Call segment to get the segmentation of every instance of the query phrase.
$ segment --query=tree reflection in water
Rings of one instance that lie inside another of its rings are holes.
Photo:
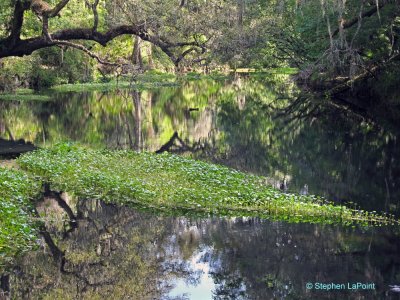
[[[47,231],[64,258],[63,264],[54,257],[54,248],[51,252],[48,243],[39,251],[27,254],[11,272],[10,281],[11,297],[17,299],[180,299],[186,294],[191,299],[254,299],[292,298],[296,299],[314,297],[331,299],[333,294],[309,291],[305,287],[306,282],[373,282],[379,288],[375,291],[355,291],[351,295],[376,299],[390,294],[388,285],[398,281],[400,274],[400,237],[389,229],[363,229],[305,224],[289,224],[251,218],[208,218],[204,219],[159,215],[149,212],[140,212],[130,208],[104,204],[99,201],[69,199],[63,194],[63,200],[74,208],[78,226],[67,234],[68,214],[49,198],[37,209],[41,214],[46,213]],[[350,291],[337,291],[334,297],[347,297]]]
[[[393,126],[372,124],[365,115],[354,114],[340,104],[328,105],[324,99],[300,98],[296,87],[283,76],[268,76],[261,78],[237,78],[230,82],[204,80],[184,83],[179,87],[165,87],[150,91],[132,91],[76,93],[54,95],[55,102],[0,102],[0,138],[22,138],[40,146],[50,145],[59,141],[72,140],[95,147],[120,148],[154,151],[159,150],[177,134],[169,151],[224,164],[239,169],[267,176],[271,185],[298,192],[307,184],[309,192],[340,202],[352,201],[364,209],[399,213],[400,158],[399,131]],[[217,299],[332,298],[349,298],[348,291],[325,293],[305,290],[305,282],[375,282],[378,291],[357,291],[351,294],[351,298],[383,298],[389,291],[388,285],[398,285],[400,281],[399,262],[400,244],[398,231],[391,229],[364,229],[276,222],[254,219],[202,219],[160,216],[93,201],[70,201],[78,226],[73,231],[70,217],[52,200],[47,199],[47,205],[41,205],[39,211],[46,212],[46,230],[64,259],[55,261],[47,245],[44,251],[27,254],[10,275],[1,275],[1,287],[11,288],[13,298],[82,299],[110,298],[121,299],[166,299],[204,288]]]
[[[399,130],[392,125],[372,123],[365,114],[355,113],[337,103],[300,95],[294,84],[289,82],[287,76],[275,75],[258,78],[236,78],[230,82],[203,80],[183,83],[181,87],[165,87],[149,91],[126,91],[54,94],[55,102],[0,102],[0,137],[7,138],[11,136],[33,142],[39,146],[47,145],[66,140],[76,141],[93,147],[128,148],[155,152],[173,138],[176,132],[179,138],[174,140],[168,151],[192,156],[231,166],[238,169],[267,176],[272,184],[298,193],[307,183],[309,193],[324,196],[329,199],[340,202],[353,202],[365,209],[399,214],[399,208],[400,162]]]

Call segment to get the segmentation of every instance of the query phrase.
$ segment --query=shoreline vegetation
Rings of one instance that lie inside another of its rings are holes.
[[[221,80],[226,80],[235,73],[240,74],[249,74],[249,76],[266,76],[275,74],[286,75],[295,75],[299,70],[292,68],[285,68],[267,69],[259,70],[247,68],[239,68],[241,69],[232,70],[228,73],[215,73],[206,75],[204,74],[192,72],[184,74],[178,75],[170,73],[153,72],[149,72],[137,75],[133,82],[130,77],[123,76],[120,78],[109,78],[110,81],[67,84],[56,85],[49,88],[38,91],[27,88],[19,88],[12,92],[0,92],[0,101],[52,101],[51,93],[81,92],[96,91],[110,91],[118,89],[128,89],[128,88],[140,90],[149,89],[156,89],[160,87],[177,86],[181,85],[185,81],[198,80],[202,79]]]
[[[38,91],[48,88],[63,91],[74,91],[80,89],[109,89],[113,84],[105,86],[101,83],[130,74],[134,76],[145,71],[144,75],[174,73],[178,74],[199,72],[242,73],[272,72],[274,68],[293,76],[304,91],[340,102],[355,111],[383,111],[381,115],[396,122],[400,116],[398,93],[400,54],[400,29],[399,16],[400,6],[398,1],[369,2],[359,6],[356,1],[346,5],[335,1],[324,4],[312,1],[299,2],[265,4],[262,0],[246,4],[242,1],[230,2],[181,3],[178,8],[174,2],[159,2],[111,1],[102,6],[97,3],[95,7],[83,9],[80,2],[65,0],[53,7],[54,3],[46,6],[48,17],[42,22],[37,17],[43,12],[37,11],[35,0],[25,0],[22,6],[19,1],[7,1],[0,5],[3,16],[0,28],[0,91],[6,92],[0,98],[10,100],[27,100],[25,95],[12,96],[11,92],[21,87],[29,87]],[[157,87],[157,83],[153,82],[134,87],[139,89]],[[126,10],[126,5],[130,5],[133,9]],[[67,12],[63,17],[62,10]]]
[[[182,81],[189,80],[207,79],[222,80],[228,78],[228,75],[219,74],[209,75],[203,75],[195,73],[191,73],[180,76],[168,73],[148,73],[138,75],[133,82],[130,77],[113,78],[109,78],[108,81],[100,82],[77,83],[56,85],[49,88],[38,91],[27,88],[20,88],[14,91],[15,92],[0,93],[0,100],[7,101],[52,101],[52,93],[80,92],[97,91],[110,91],[118,89],[128,89],[128,88],[140,90],[148,89],[152,89],[169,86],[179,86]]]

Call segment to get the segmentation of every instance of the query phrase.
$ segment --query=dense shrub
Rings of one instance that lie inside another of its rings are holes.
[[[16,88],[21,87],[25,88],[29,87],[29,79],[32,68],[35,64],[35,56],[19,58],[12,58],[4,59],[0,61],[0,92],[13,92]]]
[[[29,87],[36,90],[45,89],[57,84],[89,82],[93,80],[94,66],[94,62],[90,59],[82,52],[75,49],[67,48],[52,47],[41,49],[28,57],[18,58],[11,58],[3,59],[0,63],[0,92],[12,92],[21,87],[25,88]]]
[[[39,67],[33,71],[29,80],[30,84],[30,87],[34,89],[35,90],[39,90],[50,87],[57,84],[58,82],[57,78],[53,70],[49,69],[45,69],[41,67]]]

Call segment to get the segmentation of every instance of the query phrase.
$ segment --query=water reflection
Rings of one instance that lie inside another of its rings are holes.
[[[0,138],[23,138],[38,145],[46,145],[65,140],[73,140],[96,147],[119,148],[154,151],[162,149],[224,164],[243,170],[267,176],[272,184],[285,190],[300,192],[306,189],[308,193],[322,195],[339,202],[354,202],[363,209],[399,213],[400,206],[400,167],[400,147],[398,141],[398,133],[370,124],[361,116],[352,113],[337,104],[318,99],[299,97],[296,87],[285,76],[277,75],[272,77],[256,78],[244,78],[238,77],[231,81],[214,81],[206,80],[183,83],[181,87],[165,87],[149,91],[130,91],[75,93],[53,95],[55,101],[18,103],[14,102],[0,102]]]
[[[288,224],[257,219],[196,218],[160,216],[88,200],[79,200],[48,192],[37,210],[47,219],[39,251],[28,254],[20,260],[11,272],[0,276],[1,289],[10,290],[12,299],[197,299],[295,299],[350,298],[361,299],[398,298],[394,292],[400,281],[400,233],[391,229],[365,229],[303,224]],[[351,114],[343,107],[330,105],[322,99],[301,99],[294,85],[282,76],[264,78],[236,78],[232,81],[200,81],[184,83],[181,87],[171,87],[148,91],[118,91],[110,93],[98,92],[54,95],[54,102],[0,102],[0,138],[9,140],[22,138],[41,146],[65,140],[73,140],[96,147],[125,148],[154,151],[165,150],[225,164],[243,170],[268,176],[270,183],[284,190],[323,195],[338,202],[352,201],[369,210],[399,212],[400,190],[400,177],[398,133],[367,123],[364,117]],[[378,288],[373,291],[348,291],[320,292],[305,289],[306,282],[340,283],[355,282],[373,282]],[[74,209],[69,211],[63,201]]]
[[[149,213],[139,212],[129,208],[107,205],[99,201],[66,199],[69,204],[74,205],[74,211],[77,217],[78,227],[67,235],[63,234],[63,219],[68,219],[54,200],[49,199],[37,209],[43,213],[46,209],[47,227],[55,244],[63,254],[64,260],[55,259],[53,250],[43,241],[41,251],[30,253],[20,260],[10,275],[10,290],[12,299],[205,299],[306,299],[342,298],[363,299],[396,298],[388,286],[400,281],[400,233],[394,233],[387,229],[346,229],[335,226],[288,224],[251,218],[224,219],[220,218],[198,219],[194,218],[161,216]],[[324,292],[306,290],[306,282],[340,283],[355,282],[373,282],[378,289],[366,291],[344,291]]]

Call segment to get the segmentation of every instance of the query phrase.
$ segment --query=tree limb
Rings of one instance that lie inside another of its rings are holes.
[[[375,77],[374,73],[375,74],[380,71],[384,69],[388,64],[393,62],[396,61],[400,61],[400,53],[397,53],[391,57],[385,62],[375,66],[354,77],[347,80],[345,82],[335,86],[329,90],[325,91],[325,95],[328,95],[333,96],[341,93],[347,90],[351,89],[352,85],[363,80],[365,80],[371,77]]]
[[[20,40],[21,31],[23,23],[24,11],[28,10],[30,7],[30,3],[25,1],[17,0],[15,3],[13,16],[11,26],[11,32],[9,36],[5,41],[10,45],[13,46],[19,40]]]
[[[61,30],[52,34],[52,39],[60,41],[81,40],[90,40],[98,43],[105,47],[107,43],[118,36],[125,34],[133,34],[138,35],[145,40],[150,41],[151,39],[147,34],[140,29],[134,26],[130,26],[122,25],[124,26],[115,27],[103,33],[95,31],[95,32],[90,28],[78,28]],[[53,41],[47,39],[42,36],[23,40],[19,40],[13,45],[8,43],[7,40],[0,41],[0,58],[10,56],[20,56],[29,55],[33,52],[39,49],[53,46],[57,44]]]
[[[91,30],[96,31],[98,27],[99,19],[97,8],[99,3],[99,0],[95,0],[93,4],[91,3],[87,0],[85,0],[86,5],[87,7],[92,9],[93,14],[94,18],[93,29]]]
[[[380,9],[385,6],[388,2],[384,1],[380,1],[378,5],[375,6],[369,10],[363,13],[359,16],[343,23],[341,26],[342,29],[346,29],[351,27],[359,22],[360,18],[362,19],[366,17],[370,17],[379,11],[379,9]],[[340,29],[340,28],[338,28],[332,33],[332,37],[336,36],[339,33]]]
[[[195,47],[190,47],[190,48],[181,53],[175,60],[174,63],[177,67],[181,61],[185,58],[185,56],[194,51],[196,51],[199,49]],[[201,54],[204,54],[206,50],[204,49],[206,48],[202,48]]]
[[[46,13],[46,16],[48,16],[48,18],[52,18],[58,15],[63,8],[68,4],[69,0],[63,0],[59,2],[50,12]]]
[[[171,49],[190,45],[196,45],[204,51],[205,50],[205,46],[192,42],[169,43],[149,34],[141,27],[129,25],[122,25],[110,29],[103,33],[95,31],[91,28],[82,28],[66,29],[55,32],[51,34],[51,39],[45,36],[36,37],[24,40],[19,40],[13,45],[0,41],[0,58],[11,56],[20,56],[29,55],[33,52],[39,49],[49,47],[56,45],[67,45],[67,42],[73,40],[86,40],[96,42],[105,47],[107,43],[120,35],[129,34],[137,35],[142,39],[151,43],[159,47],[162,51],[168,55],[174,63],[177,59],[171,50]],[[102,61],[89,51],[83,46],[75,43],[73,47],[84,51],[92,57],[96,58],[100,62]]]
[[[84,46],[80,44],[77,44],[72,42],[59,40],[54,40],[53,38],[52,42],[53,42],[57,45],[62,45],[71,47],[82,51],[89,55],[91,57],[97,60],[100,64],[112,66],[120,66],[121,64],[109,62],[102,59],[99,56],[92,52]]]
[[[94,41],[105,47],[108,42],[121,35],[129,34],[138,36],[142,39],[151,43],[159,47],[173,62],[176,66],[188,54],[193,51],[204,53],[206,50],[205,43],[197,41],[183,42],[172,43],[161,38],[156,35],[149,35],[144,26],[130,25],[122,25],[111,28],[105,32],[97,32],[99,18],[97,8],[100,0],[94,0],[93,4],[90,0],[85,0],[86,5],[92,9],[94,17],[93,28],[73,28],[61,30],[51,33],[49,31],[49,19],[57,16],[62,9],[68,4],[69,0],[62,0],[53,8],[48,8],[44,9],[38,4],[30,0],[24,1],[20,0],[16,0],[12,28],[11,33],[9,37],[0,41],[0,58],[11,56],[20,56],[29,55],[39,49],[49,47],[56,45],[66,45],[83,51],[102,64],[118,65],[104,61],[95,54],[82,45],[73,42],[73,40],[83,40]],[[42,35],[36,37],[23,40],[20,39],[21,30],[23,22],[24,12],[30,8],[34,9],[33,4],[38,6],[35,11],[42,22]],[[177,55],[174,49],[184,47],[190,46],[190,48]]]

